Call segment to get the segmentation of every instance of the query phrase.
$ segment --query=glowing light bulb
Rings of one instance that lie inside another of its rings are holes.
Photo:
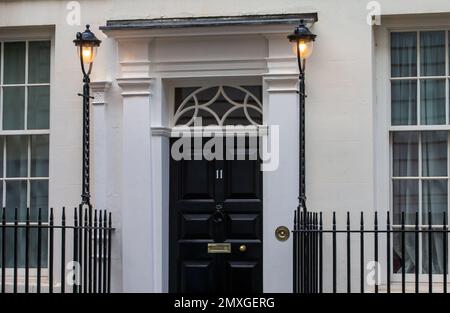
[[[298,42],[298,51],[302,59],[306,59],[312,54],[313,46],[313,41],[309,41],[301,40],[299,41]],[[293,51],[296,56],[297,54],[297,44],[294,44],[293,47]]]
[[[82,50],[82,54],[83,62],[88,64],[93,62],[94,56],[94,54],[93,47],[89,47],[89,46],[87,47],[83,47]]]
[[[307,51],[307,47],[308,48],[306,43],[302,42],[301,43],[300,41],[299,46],[300,55],[304,55]]]

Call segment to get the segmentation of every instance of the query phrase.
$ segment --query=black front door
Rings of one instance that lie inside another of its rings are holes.
[[[259,158],[250,157],[258,154],[256,149],[249,149],[247,144],[245,149],[239,150],[232,146],[227,153],[236,155],[234,160],[217,160],[209,161],[203,158],[197,159],[176,161],[171,157],[170,170],[170,251],[169,287],[171,292],[196,293],[243,292],[262,292],[262,175]],[[201,151],[194,151],[192,155],[202,155]]]

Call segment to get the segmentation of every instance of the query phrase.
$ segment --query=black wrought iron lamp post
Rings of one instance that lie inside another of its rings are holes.
[[[289,40],[293,45],[295,55],[296,53],[299,70],[299,88],[298,92],[299,96],[299,188],[298,205],[295,212],[293,242],[293,289],[294,293],[303,292],[310,292],[314,290],[311,283],[314,279],[314,272],[311,267],[311,262],[310,258],[311,252],[311,240],[310,236],[307,232],[301,233],[308,228],[311,222],[310,214],[307,211],[306,201],[305,166],[305,101],[306,97],[305,92],[305,72],[306,60],[312,53],[314,40],[316,36],[307,27],[304,20],[301,20],[299,25],[295,29],[293,33],[288,36]]]
[[[298,212],[307,212],[306,201],[305,174],[305,97],[306,99],[305,90],[305,70],[306,60],[312,53],[313,45],[316,35],[311,32],[305,24],[305,20],[301,20],[299,25],[295,29],[293,33],[288,36],[289,41],[293,44],[294,51],[296,55],[299,69],[299,145],[299,198],[298,196],[299,203],[297,208]]]
[[[91,100],[89,84],[90,82],[90,77],[97,48],[99,47],[101,42],[90,30],[90,26],[86,24],[86,29],[83,33],[78,32],[76,35],[76,39],[73,41],[78,48],[78,52],[80,60],[83,77],[83,93],[78,95],[83,98],[83,135],[82,172],[82,192],[81,196],[82,200],[81,205],[86,205],[90,206],[90,124],[90,98]]]

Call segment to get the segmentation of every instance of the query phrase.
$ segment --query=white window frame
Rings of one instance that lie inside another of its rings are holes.
[[[374,118],[374,165],[375,171],[374,204],[376,208],[389,208],[389,212],[393,213],[393,179],[392,132],[397,131],[416,131],[420,132],[428,130],[449,130],[448,140],[447,175],[438,179],[447,179],[447,188],[448,206],[450,206],[450,183],[449,178],[450,162],[449,86],[450,82],[449,63],[449,58],[448,54],[450,25],[446,17],[438,18],[425,15],[421,18],[407,16],[383,17],[381,25],[374,28],[374,53],[375,57],[374,82],[375,93]],[[411,125],[391,126],[391,80],[408,79],[407,77],[391,78],[391,49],[390,40],[391,32],[417,32],[417,76],[409,79],[417,79],[418,84],[417,113],[418,125]],[[434,79],[446,79],[446,125],[420,125],[420,79]],[[446,59],[445,76],[434,76],[420,77],[420,31],[441,31],[445,29]],[[420,271],[419,278],[421,284],[428,282],[428,274],[422,274],[422,240],[420,236],[419,245],[419,257]],[[401,273],[393,273],[393,251],[391,250],[391,279],[395,284],[402,281]],[[443,283],[442,274],[433,274],[433,283]],[[415,282],[415,273],[404,275],[408,284]],[[419,210],[422,206],[422,188],[419,184]],[[421,151],[419,151],[419,167],[422,159]],[[422,222],[422,212],[419,212],[419,221]],[[391,249],[393,248],[393,235],[391,235]],[[391,226],[393,221],[393,215],[391,214]],[[433,225],[438,228],[443,225]],[[426,177],[427,180],[435,177]],[[417,178],[419,182],[421,184],[421,179]],[[447,221],[449,217],[447,213]]]
[[[263,124],[254,126],[258,129],[258,133],[249,132],[248,130],[235,130],[235,134],[267,135],[268,131],[268,127],[264,123],[265,119],[264,92],[264,84],[261,76],[236,77],[229,77],[187,78],[164,79],[164,84],[163,91],[167,100],[168,112],[167,121],[163,121],[170,126],[163,130],[159,129],[153,129],[153,131],[162,131],[170,137],[178,137],[184,132],[197,132],[202,133],[205,129],[205,127],[198,128],[193,126],[186,127],[184,126],[175,126],[175,89],[178,88],[198,86],[203,88],[221,86],[227,86],[258,85],[262,86],[262,97],[261,101],[262,107],[262,118]],[[207,128],[209,132],[222,132],[226,130],[226,126],[211,126]]]
[[[186,97],[179,106],[174,115],[174,125],[176,125],[185,112],[189,112],[192,111],[192,107],[187,107],[185,106],[189,100],[193,99],[195,103],[191,118],[186,125],[179,125],[187,127],[194,125],[195,117],[196,119],[200,110],[206,111],[212,115],[217,122],[217,126],[221,126],[223,127],[230,113],[231,113],[236,109],[244,109],[245,116],[250,125],[257,126],[262,125],[255,122],[248,112],[247,107],[252,108],[260,113],[262,118],[262,100],[258,99],[252,92],[238,85],[219,85],[212,87],[199,87]],[[222,116],[218,116],[217,112],[209,107],[214,104],[216,99],[222,95],[230,105],[234,105]],[[224,88],[227,87],[239,90],[245,94],[244,101],[243,103],[237,103],[230,98],[228,96]],[[205,103],[199,103],[197,96],[197,94],[205,90],[211,89],[212,88],[218,88],[214,96]],[[256,101],[256,105],[248,103],[249,97]],[[262,85],[258,85],[262,88]]]
[[[3,156],[3,166],[4,170],[3,175],[0,179],[3,186],[3,197],[1,205],[5,207],[6,181],[13,180],[27,181],[27,207],[30,207],[30,182],[33,180],[41,180],[46,179],[49,185],[48,192],[48,200],[49,208],[52,207],[51,189],[50,185],[51,177],[50,166],[51,158],[51,129],[52,99],[52,85],[54,74],[54,37],[53,32],[46,28],[36,27],[36,29],[24,31],[22,28],[6,29],[4,32],[0,27],[0,41],[1,45],[0,66],[0,90],[5,86],[10,87],[25,87],[24,130],[3,130],[3,96],[0,97],[0,137],[13,136],[18,135],[23,136],[27,136],[28,140],[27,155],[28,153],[27,173],[27,177],[13,178],[6,177],[6,143],[1,147]],[[32,86],[49,86],[50,92],[49,117],[49,129],[27,129],[28,87]],[[50,41],[50,79],[49,83],[28,83],[28,53],[29,43],[37,41]],[[25,84],[4,84],[4,44],[9,42],[25,42],[26,48],[25,54],[26,58],[25,65]],[[49,135],[49,177],[30,177],[31,159],[31,135]],[[12,285],[14,272],[13,268],[6,268],[6,285]],[[47,267],[41,267],[41,278],[44,285],[49,275]],[[30,283],[37,278],[37,268],[29,268]],[[25,268],[18,268],[18,275],[20,279],[25,276]],[[42,225],[48,225],[48,222],[42,222]],[[25,282],[20,281],[19,287]],[[31,226],[38,223],[30,223]],[[11,225],[12,223],[6,223]]]

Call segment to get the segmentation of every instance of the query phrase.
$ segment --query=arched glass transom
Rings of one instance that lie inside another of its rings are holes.
[[[206,126],[215,125],[219,126],[234,125],[262,125],[262,86],[215,86],[213,87],[184,87],[175,89],[175,101],[174,126],[183,126],[187,127],[196,125],[201,117],[201,126]]]

